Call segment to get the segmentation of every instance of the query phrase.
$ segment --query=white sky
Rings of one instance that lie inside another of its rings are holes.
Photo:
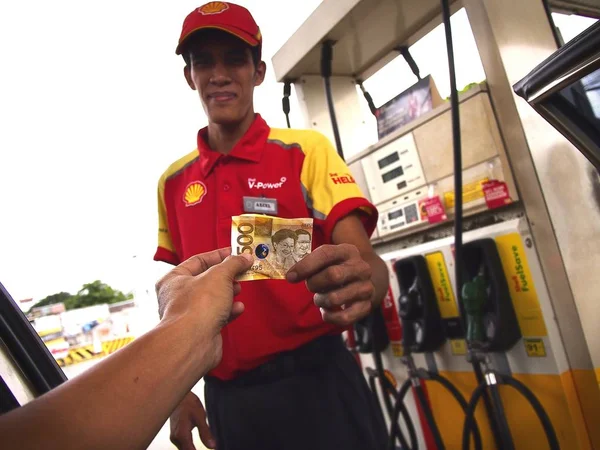
[[[0,224],[0,280],[16,300],[31,297],[37,300],[60,291],[76,292],[84,283],[99,279],[125,291],[153,289],[154,283],[168,266],[151,261],[156,247],[156,183],[161,173],[174,160],[194,149],[197,129],[207,124],[197,94],[188,88],[182,74],[182,59],[173,54],[184,17],[202,2],[185,0],[174,2],[110,0],[102,3],[70,0],[47,1],[3,2],[0,8]],[[255,107],[273,128],[286,126],[281,107],[282,86],[276,83],[271,68],[271,57],[321,2],[317,0],[237,1],[252,11],[264,35],[264,58],[268,65],[267,80],[255,93]],[[448,95],[446,57],[441,28],[412,48],[422,75],[432,74],[443,98]],[[370,90],[378,106],[416,81],[400,57],[364,85]],[[456,40],[459,88],[470,82],[485,79],[464,14],[461,23],[453,29]],[[291,125],[303,123],[293,97]],[[286,21],[274,19],[285,14]]]

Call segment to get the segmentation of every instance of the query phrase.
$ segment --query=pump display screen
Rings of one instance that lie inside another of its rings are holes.
[[[378,165],[380,169],[382,169],[387,166],[397,161],[399,161],[400,157],[398,153],[399,152],[395,152],[378,161]]]
[[[393,220],[403,216],[403,211],[404,210],[401,209],[388,213],[388,220],[392,221]]]
[[[417,208],[415,204],[411,204],[405,208],[406,218],[407,223],[411,223],[419,220],[417,209]]]
[[[383,182],[386,183],[404,174],[402,167],[399,167],[382,175]]]

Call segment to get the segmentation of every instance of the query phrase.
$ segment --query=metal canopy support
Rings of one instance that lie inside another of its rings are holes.
[[[381,60],[394,54],[397,46],[411,44],[410,39],[421,31],[427,31],[430,22],[436,18],[436,25],[441,24],[441,7],[438,0],[411,0],[407,1],[389,0],[324,0],[307,20],[273,57],[273,66],[277,80],[281,81],[285,78],[295,79],[305,75],[320,74],[320,59],[321,43],[330,40],[336,42],[336,56],[332,66],[332,75],[343,76],[351,76],[364,79],[363,72],[377,64]],[[463,2],[455,0],[452,3],[452,13]]]
[[[441,8],[438,0],[324,0],[304,23],[277,52],[272,59],[273,66],[277,81],[281,82],[285,79],[297,79],[305,75],[319,75],[321,44],[328,39],[336,42],[336,57],[332,67],[332,75],[353,77],[365,80],[376,70],[392,60],[397,54],[395,50],[400,46],[409,46],[441,23]],[[548,0],[550,7],[557,10],[600,18],[600,0]],[[450,1],[451,13],[455,12],[464,5],[464,0]]]

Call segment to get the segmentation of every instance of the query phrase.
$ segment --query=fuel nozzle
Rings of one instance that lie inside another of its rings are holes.
[[[422,302],[418,286],[418,277],[415,277],[408,291],[402,294],[399,299],[399,314],[402,319],[414,320],[419,317],[419,315],[422,311]]]
[[[484,309],[487,302],[487,281],[481,270],[471,281],[468,281],[463,284],[461,296],[467,320],[467,332],[466,339],[471,346],[482,347],[486,339],[484,320]]]

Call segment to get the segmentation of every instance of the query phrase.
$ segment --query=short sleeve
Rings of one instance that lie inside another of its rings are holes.
[[[158,184],[158,246],[153,260],[162,261],[171,264],[176,265],[180,263],[179,258],[175,250],[169,230],[165,197],[165,178],[161,177]]]
[[[349,168],[334,148],[330,141],[321,133],[313,132],[310,139],[303,148],[305,156],[301,172],[301,182],[308,195],[315,219],[322,220],[326,239],[330,241],[334,226],[338,221],[352,212],[359,211],[367,234],[371,236],[377,224],[378,214],[377,210],[365,196],[356,182]]]

